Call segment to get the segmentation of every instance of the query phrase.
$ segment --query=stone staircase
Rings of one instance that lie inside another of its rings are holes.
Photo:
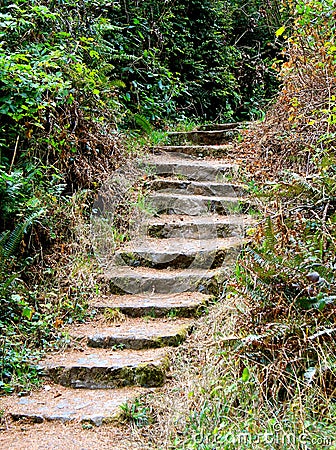
[[[131,402],[141,394],[164,384],[169,363],[167,347],[178,346],[192,331],[194,318],[206,312],[207,305],[220,293],[222,284],[228,277],[243,243],[244,231],[253,221],[247,214],[249,203],[244,198],[244,187],[233,183],[238,166],[224,162],[231,149],[230,140],[239,130],[241,124],[222,124],[189,132],[169,133],[171,145],[154,148],[147,162],[155,174],[148,182],[150,192],[148,199],[156,213],[148,218],[145,236],[122,245],[115,253],[115,265],[103,277],[110,292],[97,298],[90,305],[97,313],[95,320],[69,327],[68,332],[73,345],[64,351],[48,355],[40,364],[46,382],[39,391],[20,398],[12,397],[5,399],[2,407],[15,418],[28,418],[38,422],[46,420],[78,420],[98,425],[116,418],[120,412],[120,405]]]

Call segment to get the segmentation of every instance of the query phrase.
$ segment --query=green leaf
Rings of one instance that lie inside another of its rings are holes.
[[[243,382],[247,382],[248,381],[250,376],[249,369],[246,367],[245,367],[242,374],[242,378],[241,376]]]
[[[276,34],[275,32],[276,37],[280,37],[285,31],[286,30],[285,26],[283,26],[279,28],[276,32]]]
[[[23,308],[22,313],[22,317],[24,317],[28,319],[29,320],[31,320],[33,313],[33,309],[29,307],[28,308],[27,306]]]

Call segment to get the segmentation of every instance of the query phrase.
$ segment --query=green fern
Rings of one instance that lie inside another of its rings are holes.
[[[135,122],[145,133],[150,134],[152,131],[152,126],[148,120],[143,116],[139,114],[134,114],[134,116],[133,117]]]
[[[268,271],[270,268],[270,263],[267,261],[260,255],[253,250],[251,249],[249,249],[248,253],[251,255],[253,262],[259,266],[263,269]]]
[[[276,239],[273,228],[273,225],[270,217],[268,216],[266,220],[265,228],[264,232],[265,236],[265,250],[268,251],[274,252],[275,245],[276,243]]]
[[[7,231],[1,234],[0,239],[0,256],[3,258],[7,258],[14,254],[18,247],[27,229],[31,227],[37,218],[38,218],[44,213],[44,209],[40,209],[39,211],[35,212],[28,217],[25,221],[17,225],[12,232]]]
[[[126,86],[126,85],[123,81],[118,79],[113,79],[115,80],[110,81],[110,85],[116,87],[121,88],[125,88]]]
[[[0,236],[0,256],[1,254],[1,250],[4,246],[7,240],[8,240],[8,235],[9,237],[10,231],[8,230],[3,232],[2,232]]]

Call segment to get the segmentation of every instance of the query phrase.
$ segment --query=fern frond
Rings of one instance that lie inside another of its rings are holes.
[[[270,269],[270,262],[264,259],[261,255],[257,253],[253,250],[252,249],[248,249],[248,253],[255,264],[261,268],[265,271],[269,271]]]
[[[22,223],[16,226],[16,227],[11,233],[8,239],[3,248],[3,256],[6,258],[14,254],[18,247],[22,239],[24,233],[25,227],[25,223]]]
[[[265,237],[266,251],[270,251],[269,250],[273,252],[276,243],[276,239],[273,228],[273,225],[270,217],[268,216],[266,220],[265,231],[264,230]]]
[[[110,83],[111,86],[121,88],[125,88],[126,86],[126,85],[123,81],[118,79],[113,79],[115,80],[111,80]]]
[[[8,240],[8,235],[9,237],[10,231],[8,230],[3,232],[2,232],[0,236],[0,253],[1,255],[1,250],[4,246],[6,241]]]
[[[25,221],[17,225],[11,233],[7,232],[6,236],[1,235],[0,244],[0,252],[4,258],[7,258],[15,253],[24,235],[28,228],[29,228],[33,225],[34,221],[44,213],[44,209],[40,209],[39,211],[35,212],[28,217]]]
[[[145,133],[150,134],[152,130],[152,126],[148,120],[142,115],[138,114],[134,114],[134,116],[133,117],[135,122]]]

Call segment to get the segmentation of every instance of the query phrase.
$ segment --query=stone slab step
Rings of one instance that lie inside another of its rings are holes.
[[[143,319],[129,319],[127,321],[115,324],[107,324],[103,322],[98,322],[83,324],[79,326],[73,327],[69,330],[69,335],[73,338],[80,340],[86,343],[88,347],[97,348],[113,348],[138,350],[168,346],[177,346],[184,341],[189,334],[192,328],[192,324],[190,319],[151,319],[147,320]]]
[[[22,397],[13,396],[4,400],[1,405],[2,409],[7,412],[16,420],[24,419],[25,418],[37,423],[45,421],[59,421],[63,422],[74,421],[86,423],[91,423],[97,426],[113,421],[117,421],[120,417],[122,411],[121,407],[127,403],[131,404],[137,397],[149,391],[143,388],[137,387],[108,390],[104,389],[98,390],[83,389],[79,390],[68,388],[51,383],[45,385],[38,391],[32,392],[30,395]]]
[[[148,202],[157,214],[174,214],[196,216],[202,216],[213,213],[227,215],[235,213],[242,213],[247,210],[250,205],[248,201],[238,197],[206,196],[201,195],[173,194],[160,192],[159,192],[148,195]]]
[[[201,216],[175,215],[162,215],[158,217],[151,218],[147,225],[147,233],[149,237],[166,238],[204,239],[224,238],[232,236],[239,237],[243,237],[246,229],[254,224],[254,220],[251,216],[243,215],[231,215],[227,216],[212,214],[213,215]]]
[[[168,315],[174,315],[178,317],[193,317],[203,312],[210,301],[211,296],[195,292],[188,292],[179,294],[166,294],[128,295],[108,295],[100,297],[91,302],[91,307],[95,310],[108,315],[109,311],[117,310],[126,315],[132,317],[152,316],[153,317],[164,317]]]
[[[224,163],[218,161],[187,158],[177,158],[157,156],[154,155],[148,158],[146,163],[156,175],[167,176],[182,176],[188,178],[186,179],[201,181],[214,181],[221,182],[225,180],[226,178],[231,177],[238,171],[238,165],[234,164]]]
[[[203,182],[188,180],[182,180],[159,178],[158,179],[151,181],[148,185],[152,191],[163,191],[166,193],[174,193],[198,195],[208,195],[234,197],[241,197],[246,191],[243,186],[230,183]]]
[[[222,145],[177,145],[157,146],[153,148],[154,153],[163,153],[165,152],[174,154],[179,155],[179,154],[196,156],[202,158],[202,157],[211,156],[216,158],[220,158],[225,156],[231,153],[233,148],[231,144],[226,144]]]
[[[112,389],[135,385],[145,387],[157,387],[163,385],[168,364],[166,350],[162,348],[135,351],[131,350],[116,351],[97,348],[93,350],[89,348],[83,351],[75,350],[68,350],[61,353],[51,355],[40,362],[39,367],[43,372],[44,376],[56,383],[60,384],[67,387],[90,389]]]
[[[219,130],[197,130],[185,132],[168,132],[168,138],[171,143],[178,143],[189,142],[195,144],[212,145],[210,144],[216,145],[225,143],[231,140],[235,137],[236,133],[236,129],[223,129]]]
[[[218,267],[224,264],[231,264],[235,261],[242,246],[242,238],[219,238],[203,240],[176,238],[160,239],[148,238],[139,242],[131,241],[116,252],[115,257],[115,263],[119,265],[129,265],[135,267],[142,266],[162,269],[167,268],[198,268],[209,269]]]
[[[202,125],[196,128],[198,130],[206,131],[225,130],[233,130],[231,129],[239,130],[245,128],[246,128],[253,122],[249,122],[247,121],[245,122],[240,122],[226,123],[212,124],[208,124]]]
[[[112,272],[104,274],[105,281],[109,284],[109,289],[112,294],[142,294],[146,293],[159,294],[165,294],[189,292],[200,292],[206,294],[216,295],[220,284],[228,278],[230,271],[228,268],[215,269],[211,270],[197,269],[191,269],[173,270],[165,269],[159,270],[148,268],[139,267],[135,268],[129,267],[114,267]]]

